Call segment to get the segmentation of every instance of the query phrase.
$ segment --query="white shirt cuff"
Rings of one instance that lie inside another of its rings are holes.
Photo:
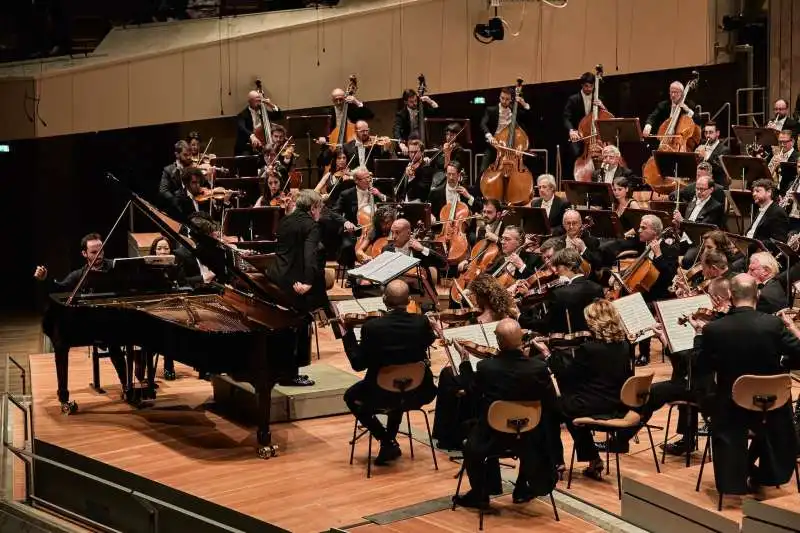
[[[521,273],[524,272],[527,265],[523,263],[522,267],[518,268],[517,271]]]
[[[475,200],[474,196],[470,196],[468,200],[467,199],[467,203],[470,207],[471,206],[473,205]]]
[[[526,101],[524,105],[523,106],[523,107],[526,111],[529,110],[530,110],[530,103],[529,105]]]
[[[439,107],[438,103],[431,99],[431,100],[430,104],[431,108],[436,109]]]
[[[486,133],[485,135],[486,141],[491,140],[492,136],[493,137],[490,133]]]
[[[427,257],[430,253],[430,249],[426,247],[423,247],[421,251],[422,255]]]

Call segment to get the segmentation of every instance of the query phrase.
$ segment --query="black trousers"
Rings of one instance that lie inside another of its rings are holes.
[[[344,400],[350,410],[359,422],[363,426],[382,444],[386,444],[395,440],[402,420],[404,410],[418,409],[430,402],[436,397],[436,388],[433,384],[432,378],[429,374],[420,386],[412,392],[403,395],[382,390],[376,384],[362,380],[351,386],[344,394]],[[384,428],[375,415],[381,412],[387,414],[387,424]]]
[[[445,446],[453,448],[461,448],[468,434],[469,422],[476,419],[476,408],[474,396],[466,392],[459,394],[464,388],[459,377],[454,374],[452,368],[448,366],[442,369],[439,376],[436,409],[432,435],[438,441],[440,446]]]
[[[57,381],[57,395],[60,403],[65,403],[69,401],[68,375],[69,363],[68,355],[69,353],[69,346],[55,346],[55,358]],[[127,382],[127,365],[120,346],[108,346],[109,356],[117,374],[121,385],[125,389]]]

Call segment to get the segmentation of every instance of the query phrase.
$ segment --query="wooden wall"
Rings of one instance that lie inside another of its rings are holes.
[[[771,103],[780,98],[788,99],[790,114],[795,108],[795,101],[800,93],[800,3],[795,0],[769,0],[769,106],[767,113],[772,113]]]

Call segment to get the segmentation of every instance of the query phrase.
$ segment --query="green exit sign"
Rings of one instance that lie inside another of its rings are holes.
[[[6,144],[0,144],[0,153],[10,153],[10,145]]]

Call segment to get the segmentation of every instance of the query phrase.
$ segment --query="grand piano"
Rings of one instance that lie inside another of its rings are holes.
[[[71,347],[101,344],[112,346],[137,346],[147,353],[158,353],[211,374],[228,374],[234,379],[252,384],[257,394],[259,414],[257,437],[259,457],[274,457],[278,448],[271,443],[270,422],[270,398],[273,387],[291,367],[297,327],[303,327],[303,316],[290,305],[291,300],[267,279],[263,271],[249,263],[246,258],[226,244],[211,237],[189,239],[181,233],[181,225],[133,193],[110,235],[130,206],[137,208],[155,223],[163,233],[188,251],[228,283],[202,285],[194,288],[178,287],[158,291],[138,290],[121,284],[110,292],[104,286],[101,292],[93,291],[85,276],[72,293],[52,293],[42,327],[54,344],[59,400],[66,415],[77,412],[77,403],[69,400],[68,381],[68,352]]]

